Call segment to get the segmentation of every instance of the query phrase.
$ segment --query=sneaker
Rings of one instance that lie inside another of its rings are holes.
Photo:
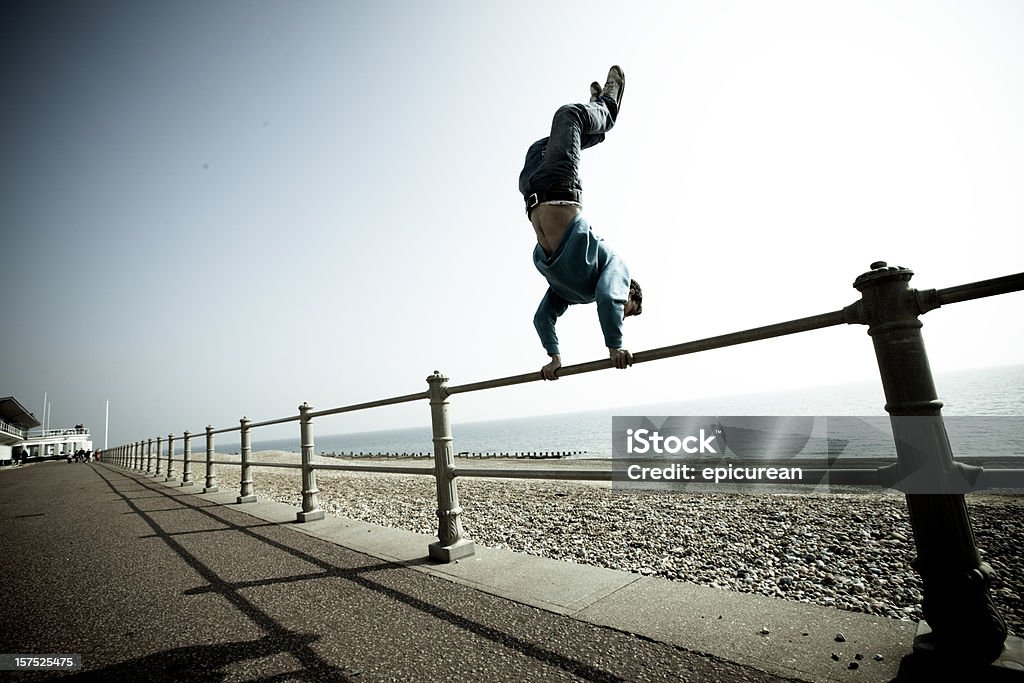
[[[601,96],[605,96],[611,99],[616,105],[616,111],[620,105],[624,90],[624,74],[622,70],[618,65],[614,65],[609,70],[607,79],[601,92]]]
[[[591,96],[589,101],[592,103],[596,101],[600,97],[602,90],[602,86],[596,81],[591,83],[590,88]]]

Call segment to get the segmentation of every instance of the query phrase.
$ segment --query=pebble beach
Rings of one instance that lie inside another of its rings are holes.
[[[920,620],[921,581],[909,565],[916,554],[904,496],[894,491],[803,493],[684,492],[667,494],[614,491],[606,482],[590,482],[459,477],[459,493],[464,531],[476,544],[729,590],[757,594],[908,621]],[[320,506],[329,514],[436,536],[435,485],[433,476],[317,470]],[[1024,496],[973,494],[967,498],[978,548],[997,574],[989,592],[1013,633],[1024,634]],[[301,505],[301,477],[298,469],[253,468],[257,496],[297,506]],[[608,462],[581,460],[542,461],[494,459],[487,461],[457,461],[457,467],[602,468]],[[299,462],[297,453],[263,452],[253,454],[253,462]],[[223,490],[239,481],[239,467],[217,466],[217,477]],[[369,465],[372,461],[315,456],[315,463]],[[430,468],[430,462],[390,459],[382,464]]]

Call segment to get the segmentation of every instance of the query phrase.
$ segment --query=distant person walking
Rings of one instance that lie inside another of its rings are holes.
[[[564,105],[555,112],[549,136],[530,145],[519,181],[519,188],[524,197],[527,215],[533,226],[537,239],[534,255],[534,264],[549,286],[534,316],[534,326],[551,361],[540,370],[544,379],[556,380],[561,361],[555,325],[558,319],[570,305],[596,303],[599,320],[610,358],[617,369],[632,366],[633,356],[623,345],[622,325],[625,318],[642,313],[642,291],[625,264],[600,237],[595,235],[581,213],[582,188],[579,173],[581,151],[602,142],[618,117],[624,88],[624,74],[620,66],[611,66],[603,89],[597,82],[592,82],[590,103]]]

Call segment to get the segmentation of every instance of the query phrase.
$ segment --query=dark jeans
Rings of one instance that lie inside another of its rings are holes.
[[[568,104],[561,107],[554,114],[550,136],[537,141],[528,150],[524,166],[519,178],[519,188],[524,197],[532,193],[554,190],[582,190],[579,172],[581,150],[591,147],[603,141],[606,132],[614,126],[616,115],[616,105],[609,99],[602,97],[595,102],[584,104]]]

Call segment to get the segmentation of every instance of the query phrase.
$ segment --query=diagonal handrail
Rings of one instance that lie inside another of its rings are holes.
[[[721,335],[638,352],[632,355],[634,364],[694,353],[824,328],[849,322],[849,315],[844,309],[832,312]],[[448,387],[446,392],[451,395],[542,380],[540,372],[534,372]],[[610,358],[562,367],[558,371],[558,377],[580,374],[614,367]]]
[[[935,293],[940,305],[944,305],[991,296],[1015,292],[1024,290],[1024,272],[936,290]]]

